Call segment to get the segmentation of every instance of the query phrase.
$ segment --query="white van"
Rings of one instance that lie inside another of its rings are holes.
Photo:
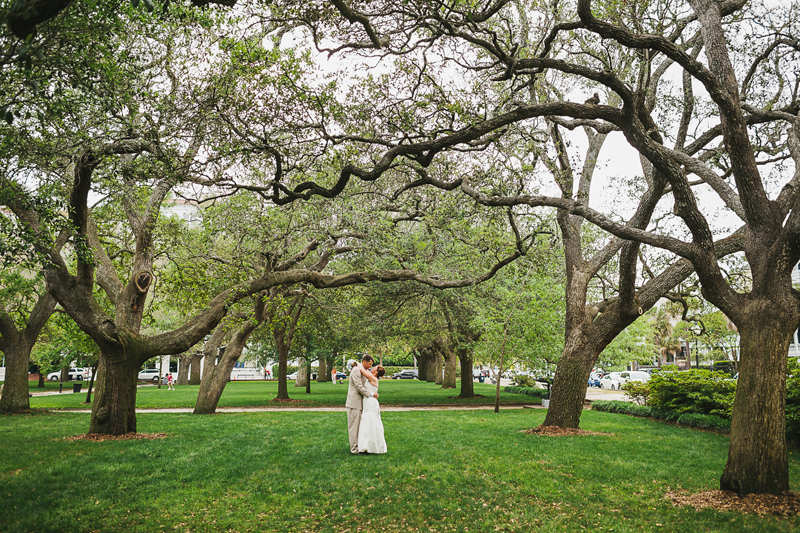
[[[600,386],[602,389],[619,390],[620,385],[619,378],[621,374],[620,372],[612,372],[605,375],[600,381]]]
[[[646,382],[651,378],[650,374],[644,371],[624,371],[626,372],[621,372],[617,380],[620,386],[630,381]]]

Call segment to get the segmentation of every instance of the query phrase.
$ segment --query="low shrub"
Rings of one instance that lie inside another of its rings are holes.
[[[512,381],[513,385],[517,387],[523,387],[536,388],[536,381],[534,377],[529,375],[516,375]]]
[[[680,372],[661,372],[654,374],[648,383],[649,393],[647,400],[648,405],[655,408],[683,413],[712,414],[730,418],[737,383],[725,373],[694,369]]]
[[[634,402],[639,405],[645,406],[649,404],[650,389],[649,382],[643,382],[629,381],[621,387],[627,396]]]
[[[504,392],[527,395],[535,397],[542,398],[546,396],[548,392],[546,389],[542,389],[531,387],[512,386],[508,386],[504,388]]]
[[[592,409],[595,410],[630,415],[644,417],[652,417],[653,409],[647,406],[639,405],[622,401],[610,401],[600,400],[592,403]]]
[[[681,414],[677,421],[678,424],[687,426],[721,431],[726,432],[730,432],[731,424],[731,420],[714,415],[708,415],[692,413]]]
[[[714,415],[691,413],[682,413],[654,408],[650,406],[638,405],[621,401],[595,401],[592,405],[593,410],[650,418],[678,423],[683,426],[716,430],[726,432],[730,432],[730,420]]]
[[[787,439],[798,442],[800,442],[800,375],[796,374],[787,379],[786,404],[786,431]]]

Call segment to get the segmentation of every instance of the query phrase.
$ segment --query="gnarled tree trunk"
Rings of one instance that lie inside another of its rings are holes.
[[[12,337],[2,351],[5,356],[6,366],[5,379],[0,394],[0,412],[11,412],[30,409],[28,375],[28,370],[31,346],[25,346],[21,343],[16,343]]]
[[[28,372],[31,351],[42,329],[52,314],[57,302],[47,291],[39,297],[31,310],[26,327],[18,330],[14,321],[0,301],[0,350],[5,355],[6,369],[5,380],[0,395],[0,412],[7,412],[30,409],[29,393]]]
[[[225,387],[248,339],[265,318],[263,297],[257,296],[254,303],[255,307],[254,315],[246,320],[237,330],[228,342],[223,355],[217,364],[211,364],[214,360],[213,354],[217,352],[228,331],[232,326],[232,322],[246,318],[242,315],[227,319],[216,328],[205,348],[206,364],[193,414],[214,414]]]
[[[550,405],[542,426],[556,426],[566,428],[578,428],[586,393],[590,372],[603,348],[589,341],[583,333],[581,328],[577,328],[570,333],[556,368],[550,399]]]
[[[753,302],[747,321],[739,326],[741,345],[740,371],[732,415],[729,454],[720,482],[720,489],[734,491],[741,495],[752,493],[770,493],[777,494],[789,490],[788,459],[785,432],[785,403],[787,356],[790,340],[797,325],[797,316],[792,307],[778,308],[771,301]]]
[[[433,351],[431,350],[430,346],[426,345],[417,349],[418,377],[419,381],[431,381],[433,378],[433,372],[431,369],[431,362],[434,357]]]
[[[473,369],[473,361],[467,348],[462,347],[458,347],[456,351],[461,367],[460,390],[459,398],[474,398],[475,396],[474,390]]]
[[[194,354],[188,353],[184,353],[179,356],[179,366],[177,379],[176,383],[179,385],[189,385],[189,372],[191,364]]]
[[[137,388],[137,378],[138,372],[141,367],[141,354],[131,346],[126,350],[121,345],[118,350],[110,351],[107,347],[101,356],[98,366],[98,379],[95,386],[95,395],[90,422],[89,433],[120,435],[137,431],[137,426],[135,409]]]
[[[458,360],[455,353],[447,340],[447,339],[435,339],[434,342],[440,357],[443,362],[444,372],[441,382],[443,389],[456,388],[456,384],[457,364]]]
[[[305,388],[310,378],[308,370],[309,365],[306,357],[298,357],[298,364],[297,377],[295,381],[295,387],[300,387]]]
[[[278,390],[276,399],[289,399],[288,393],[287,378],[288,355],[290,348],[290,344],[284,342],[281,335],[280,341],[278,337],[275,338],[278,354],[278,371],[275,376],[278,381]]]
[[[192,354],[191,359],[189,379],[188,384],[191,385],[199,385],[201,382],[201,368],[208,363],[207,359],[204,363],[204,356],[202,352],[199,352]],[[212,359],[215,359],[216,353],[212,355]],[[210,362],[214,365],[214,360]]]

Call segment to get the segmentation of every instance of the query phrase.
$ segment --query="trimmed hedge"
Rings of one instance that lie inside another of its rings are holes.
[[[800,442],[800,375],[796,375],[787,379],[786,406],[786,431],[787,439]]]
[[[526,388],[535,388],[536,383],[536,379],[532,376],[528,375],[515,375],[512,381],[515,387]]]
[[[736,382],[723,372],[713,372],[708,370],[697,369],[688,371],[672,372],[662,372],[654,373],[646,386],[650,393],[645,397],[647,405],[655,408],[683,413],[711,414],[730,418],[734,398],[736,390]]]
[[[508,386],[503,388],[504,392],[518,394],[522,394],[540,398],[547,396],[548,391],[544,389],[529,387],[524,387]]]
[[[721,431],[726,433],[730,431],[730,420],[716,415],[692,413],[684,413],[659,409],[648,406],[638,405],[621,401],[596,401],[592,403],[592,410],[623,414],[675,422],[683,426]]]

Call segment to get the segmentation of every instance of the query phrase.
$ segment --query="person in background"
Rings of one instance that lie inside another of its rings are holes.
[[[334,367],[331,372],[331,376],[333,384],[338,384],[337,379],[337,371]]]

